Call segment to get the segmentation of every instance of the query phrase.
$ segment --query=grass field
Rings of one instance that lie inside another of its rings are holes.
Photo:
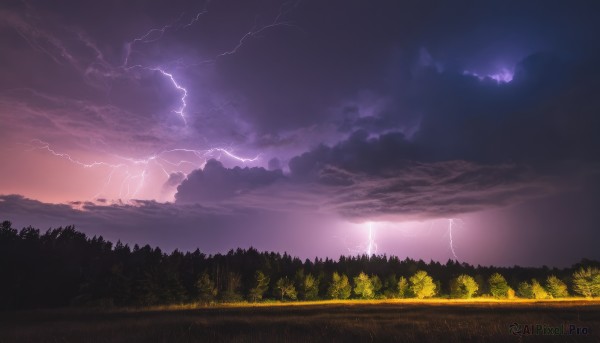
[[[491,342],[596,342],[600,341],[600,300],[572,300],[544,301],[522,300],[500,301],[477,299],[471,300],[326,301],[305,303],[231,304],[206,307],[187,305],[138,309],[100,310],[80,309],[48,310],[0,313],[0,342],[311,342],[315,341],[332,342],[461,342],[468,341]],[[536,323],[546,328],[562,326],[569,330],[569,325],[588,330],[586,335],[535,335]],[[532,334],[512,335],[508,329],[512,323],[534,325]]]

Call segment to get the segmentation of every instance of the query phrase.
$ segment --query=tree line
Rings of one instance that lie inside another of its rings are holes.
[[[503,298],[517,297],[543,299],[573,296],[600,297],[600,262],[585,259],[568,268],[550,268],[545,266],[536,268],[480,266],[449,260],[445,263],[408,259],[402,260],[395,256],[378,255],[342,256],[338,259],[320,258],[302,260],[284,253],[260,252],[253,248],[232,250],[225,254],[207,255],[198,250],[184,253],[176,250],[168,254],[155,247],[111,243],[100,236],[88,237],[71,226],[47,230],[44,234],[31,226],[17,231],[8,220],[0,224],[0,309],[6,310],[72,306],[144,306],[193,302],[207,304],[218,302],[342,299],[430,298],[468,298],[476,296]]]

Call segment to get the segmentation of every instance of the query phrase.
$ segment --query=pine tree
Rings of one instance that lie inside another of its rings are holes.
[[[216,297],[217,293],[217,289],[214,283],[210,278],[207,272],[203,272],[196,282],[196,287],[198,294],[198,298],[201,303],[207,304],[213,301]]]
[[[408,280],[405,277],[401,276],[398,281],[398,297],[401,298],[406,298],[410,296],[410,289]]]

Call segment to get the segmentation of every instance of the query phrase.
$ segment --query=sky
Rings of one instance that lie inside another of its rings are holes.
[[[309,258],[371,253],[445,262],[449,259],[480,265],[567,266],[583,258],[600,259],[600,134],[600,23],[597,19],[600,7],[596,1],[356,1],[333,0],[93,1],[58,0],[54,1],[4,1],[0,7],[0,220],[9,220],[18,228],[30,225],[42,229],[71,225],[91,236],[100,235],[109,240],[158,246],[165,251],[198,249],[211,254],[249,246]]]

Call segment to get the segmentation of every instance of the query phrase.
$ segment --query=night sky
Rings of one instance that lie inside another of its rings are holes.
[[[11,220],[16,228],[30,225],[43,229],[74,224],[80,231],[115,241],[156,245],[166,251],[199,249],[206,253],[226,252],[237,247],[286,252],[302,258],[331,257],[368,252],[444,262],[450,258],[474,264],[566,266],[585,258],[600,259],[600,5],[595,1],[251,1],[247,0],[179,1],[39,1],[3,1],[0,7],[0,220]]]

